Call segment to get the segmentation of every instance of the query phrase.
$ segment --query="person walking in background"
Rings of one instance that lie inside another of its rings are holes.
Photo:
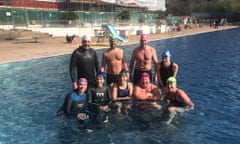
[[[146,34],[142,34],[140,38],[140,46],[134,49],[134,50],[131,57],[130,64],[130,71],[131,79],[133,79],[133,83],[136,84],[138,84],[140,79],[143,72],[147,72],[150,76],[150,80],[152,81],[152,76],[151,72],[152,68],[152,61],[154,64],[154,68],[156,73],[156,67],[158,62],[157,53],[156,55],[156,50],[148,45],[147,44],[147,36]],[[133,77],[132,74],[133,70],[134,72]]]
[[[175,77],[169,77],[167,80],[167,87],[166,92],[165,94],[168,101],[169,101],[168,108],[167,108],[169,113],[168,118],[169,119],[165,122],[168,124],[172,123],[171,122],[177,114],[178,113],[182,113],[189,110],[194,109],[194,104],[189,97],[182,89],[178,88],[177,87],[177,82]]]
[[[178,64],[175,63],[170,61],[171,57],[171,54],[169,50],[165,50],[162,54],[161,56],[162,58],[161,62],[158,63],[157,68],[156,74],[158,74],[155,77],[155,81],[158,81],[159,87],[161,89],[166,87],[166,80],[170,77],[172,76],[176,78],[178,71]]]
[[[103,53],[102,58],[102,63],[100,69],[101,72],[105,72],[105,70],[107,74],[106,81],[107,79],[107,84],[110,85],[113,83],[117,83],[119,73],[124,69],[127,73],[128,71],[128,67],[126,62],[125,59],[124,51],[120,48],[117,47],[116,42],[116,36],[111,34],[109,38],[110,48]]]
[[[84,35],[82,38],[82,46],[80,46],[75,50],[73,52],[71,56],[70,65],[70,74],[72,82],[72,85],[73,89],[77,89],[77,86],[76,79],[78,79],[81,77],[85,77],[88,81],[89,86],[91,86],[91,87],[95,85],[95,76],[99,71],[99,65],[96,51],[94,49],[90,48],[91,42],[91,37],[88,35]],[[77,71],[77,75],[76,73]]]
[[[66,38],[66,42],[68,43],[72,43],[72,42],[76,36],[74,35],[70,35],[70,37],[67,33]]]

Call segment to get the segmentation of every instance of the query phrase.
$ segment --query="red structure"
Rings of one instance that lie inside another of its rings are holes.
[[[22,7],[35,8],[39,8],[54,9],[61,9],[65,8],[65,0],[12,0],[12,6],[15,7]]]

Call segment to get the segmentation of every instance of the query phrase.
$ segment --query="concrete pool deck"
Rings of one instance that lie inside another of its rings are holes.
[[[47,38],[39,38],[38,42],[37,43],[31,42],[17,42],[14,40],[8,40],[0,41],[0,53],[1,51],[0,60],[0,64],[11,62],[26,60],[36,58],[46,57],[58,55],[68,54],[72,53],[72,51],[78,47],[80,43],[80,37],[76,37],[72,43],[71,44],[67,44],[65,40],[65,37],[51,37]],[[151,34],[148,35],[148,39],[149,41],[165,39],[176,37],[178,37],[203,33],[235,28],[239,27],[237,26],[221,26],[216,29],[210,27],[206,25],[206,26],[190,29],[180,31],[176,31],[167,33]],[[92,47],[96,49],[103,48],[108,48],[108,41],[106,38],[103,42],[99,43],[95,42],[98,40],[95,38],[93,38],[92,43]],[[121,44],[122,46],[136,43],[139,43],[139,35],[130,35],[127,43],[123,43]]]

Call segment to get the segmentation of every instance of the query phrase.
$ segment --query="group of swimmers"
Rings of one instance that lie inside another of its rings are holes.
[[[99,66],[98,58],[95,50],[91,48],[91,37],[87,35],[82,36],[82,45],[73,52],[70,61],[70,74],[72,82],[73,92],[70,92],[66,97],[63,105],[60,109],[57,114],[62,116],[62,114],[76,116],[80,123],[86,123],[90,121],[94,121],[107,122],[109,113],[112,111],[118,114],[129,114],[132,110],[133,107],[144,113],[144,109],[151,107],[158,110],[164,111],[164,106],[160,103],[164,101],[167,103],[166,110],[168,113],[168,117],[165,123],[170,123],[177,113],[182,113],[194,108],[194,104],[188,96],[182,89],[178,88],[176,78],[178,70],[178,65],[175,63],[170,61],[171,55],[169,50],[164,51],[161,55],[162,59],[159,63],[156,50],[147,44],[147,35],[143,33],[140,37],[140,46],[134,49],[131,58],[129,68],[125,60],[125,55],[123,49],[117,47],[117,40],[115,35],[110,35],[109,40],[110,48],[103,52],[101,65]],[[152,75],[152,62],[154,65],[155,74]]]

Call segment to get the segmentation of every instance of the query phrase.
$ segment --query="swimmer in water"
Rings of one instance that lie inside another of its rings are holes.
[[[166,93],[166,97],[169,102],[168,106],[169,118],[166,122],[168,124],[170,124],[173,119],[177,113],[182,113],[186,111],[188,111],[194,109],[194,104],[189,97],[182,89],[178,88],[177,87],[177,82],[175,78],[176,77],[169,77],[166,82],[167,84]]]
[[[96,86],[89,89],[88,90],[88,101],[90,106],[90,110],[93,114],[94,116],[94,120],[96,120],[99,122],[108,122],[108,114],[111,110],[110,106],[112,102],[112,96],[110,87],[104,85],[105,80],[105,76],[104,73],[98,73],[96,77]]]
[[[90,115],[87,98],[86,92],[87,88],[88,82],[86,78],[80,78],[78,82],[78,87],[77,91],[75,91],[68,93],[65,99],[63,106],[58,110],[57,115],[58,116],[64,115],[69,116],[76,116],[79,120],[80,124],[81,123],[89,119],[90,119]]]
[[[112,90],[112,94],[113,104],[116,108],[117,115],[118,114],[122,113],[124,114],[128,114],[131,108],[132,99],[133,89],[133,84],[130,82],[128,82],[128,73],[124,71],[122,71],[119,75],[118,81],[117,83],[113,83]]]

